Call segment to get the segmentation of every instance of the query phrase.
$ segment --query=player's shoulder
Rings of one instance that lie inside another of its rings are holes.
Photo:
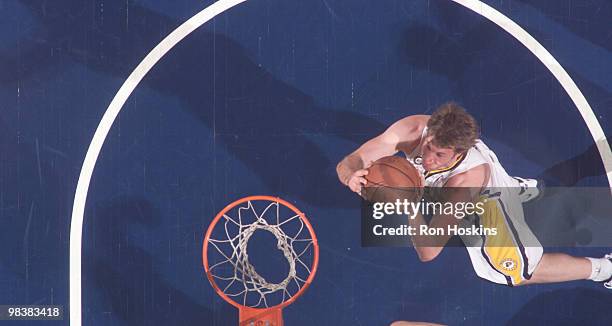
[[[461,173],[456,174],[450,178],[444,186],[451,187],[480,187],[486,184],[487,179],[489,174],[489,165],[485,163],[475,166]]]
[[[430,119],[430,115],[409,115],[397,121],[397,123],[400,123],[406,125],[417,126],[417,125],[422,127],[426,126],[429,119]]]
[[[426,126],[430,116],[428,115],[411,115],[403,118],[395,122],[389,129],[398,134],[404,135],[404,136],[416,134],[420,135],[422,131]]]

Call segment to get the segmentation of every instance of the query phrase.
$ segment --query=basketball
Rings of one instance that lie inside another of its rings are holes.
[[[407,159],[397,156],[387,156],[376,161],[367,169],[369,173],[365,176],[367,183],[362,190],[361,196],[368,201],[373,202],[382,202],[384,201],[393,202],[397,199],[403,200],[416,201],[420,200],[422,193],[423,184],[418,170]]]

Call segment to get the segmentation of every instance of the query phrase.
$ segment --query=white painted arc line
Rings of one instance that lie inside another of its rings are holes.
[[[521,43],[540,60],[559,82],[570,97],[584,120],[594,140],[602,160],[609,184],[612,188],[612,151],[605,134],[595,114],[584,96],[570,76],[549,51],[545,48],[533,37],[521,27],[509,18],[490,6],[478,0],[451,0],[469,9],[493,22],[510,34]]]
[[[78,326],[82,324],[81,260],[83,216],[89,186],[95,165],[103,144],[113,123],[127,99],[143,78],[157,62],[179,42],[199,27],[216,16],[247,0],[220,0],[207,7],[178,27],[158,44],[143,60],[129,76],[115,96],[103,116],[96,130],[83,163],[76,189],[71,222],[69,256],[70,260],[69,273],[69,283],[70,325]]]

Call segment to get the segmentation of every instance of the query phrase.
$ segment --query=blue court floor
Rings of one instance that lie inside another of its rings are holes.
[[[231,202],[247,195],[263,194],[283,197],[309,216],[321,245],[319,271],[307,292],[284,311],[286,325],[386,325],[395,320],[428,321],[451,325],[611,325],[612,292],[588,281],[509,288],[477,278],[464,248],[448,248],[433,262],[421,264],[412,248],[365,248],[360,245],[360,199],[337,181],[335,165],[346,155],[406,115],[431,113],[439,104],[451,100],[461,103],[481,123],[482,137],[512,175],[546,178],[559,185],[577,187],[609,187],[595,142],[573,101],[550,71],[516,39],[485,18],[450,0],[318,0],[308,1],[250,0],[214,18],[187,37],[157,63],[127,100],[104,143],[91,180],[84,217],[82,257],[83,325],[238,325],[238,312],[214,293],[202,267],[202,235],[217,212]],[[77,181],[85,155],[101,118],[123,82],[153,47],[182,23],[213,2],[207,1],[0,0],[0,304],[60,304],[67,311],[64,321],[22,322],[18,325],[68,325],[70,220]],[[612,0],[488,0],[484,1],[520,25],[556,58],[584,95],[607,136],[612,132]],[[600,258],[611,248],[569,247],[544,249]]]

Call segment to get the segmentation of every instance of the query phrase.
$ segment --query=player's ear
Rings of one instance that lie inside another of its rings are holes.
[[[426,145],[432,142],[434,136],[430,135],[424,138],[423,145]]]

